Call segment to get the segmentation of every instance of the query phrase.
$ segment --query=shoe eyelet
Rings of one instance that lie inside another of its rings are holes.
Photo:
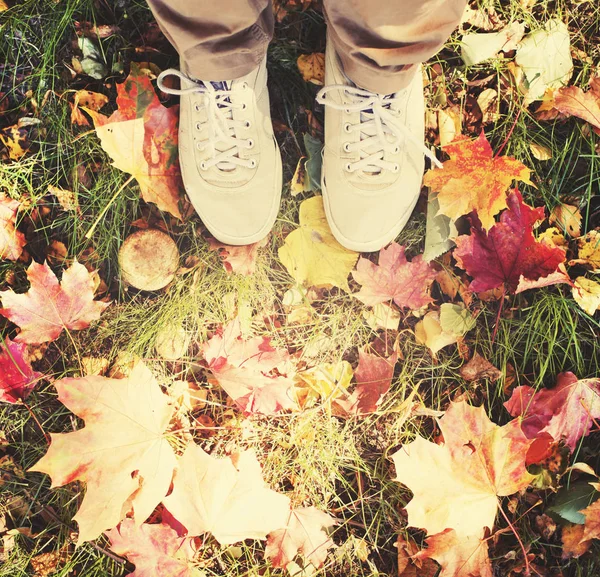
[[[344,170],[349,173],[352,173],[353,171],[352,167],[350,163],[348,163],[344,165]]]
[[[351,143],[350,142],[346,142],[343,144],[343,148],[344,152],[351,152],[350,147]]]
[[[200,112],[201,108],[199,104],[197,103],[195,103],[194,107],[196,112]]]
[[[248,89],[249,86],[247,82],[243,82],[241,86],[243,90],[244,89]]]
[[[251,127],[251,123],[250,121],[246,121],[244,124],[244,128],[249,129]]]
[[[249,166],[251,168],[256,168],[257,164],[256,160],[251,158]]]
[[[395,164],[394,165],[392,171],[394,173],[398,173],[399,169],[399,165],[397,163]]]
[[[254,148],[255,144],[254,140],[252,139],[248,139],[246,142],[246,147],[247,149],[251,149]]]
[[[197,122],[195,126],[196,130],[199,131],[201,130],[201,126],[200,122]]]
[[[241,108],[241,110],[246,110],[247,108],[247,107],[246,103],[242,103]]]
[[[400,148],[399,146],[395,146],[393,150],[393,154],[398,154],[400,152]]]
[[[345,108],[344,111],[344,113],[349,114],[351,114],[351,110],[349,108]]]
[[[201,170],[206,171],[208,168],[205,162],[203,161],[201,162],[200,162],[199,166]]]
[[[204,145],[199,141],[197,142],[196,143],[196,149],[200,151],[204,150]]]
[[[349,133],[351,133],[352,125],[349,123],[345,123],[343,129],[344,127],[344,132]]]

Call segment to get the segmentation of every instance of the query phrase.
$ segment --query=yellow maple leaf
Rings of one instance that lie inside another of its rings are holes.
[[[299,70],[305,81],[322,86],[324,82],[324,76],[325,58],[323,53],[315,53],[311,54],[300,55],[297,60],[297,63]]]
[[[443,148],[450,156],[450,160],[443,163],[443,170],[433,169],[425,173],[424,184],[436,192],[439,205],[439,213],[454,219],[475,210],[485,231],[495,224],[494,216],[507,207],[506,195],[514,179],[529,184],[533,184],[530,179],[531,170],[514,158],[503,156],[494,156],[490,145],[483,132],[477,140],[461,139]]]
[[[323,205],[322,197],[316,196],[301,202],[299,219],[300,226],[288,235],[283,246],[279,248],[278,254],[282,263],[298,284],[307,286],[328,287],[335,286],[349,292],[347,279],[358,258],[358,253],[349,250],[340,245],[333,236],[327,223]]]
[[[600,231],[594,230],[588,232],[585,237],[578,239],[578,258],[570,261],[568,265],[581,264],[591,267],[593,272],[600,272]]]
[[[584,311],[591,315],[593,315],[600,307],[600,284],[594,281],[581,276],[576,279],[572,288],[572,292],[574,299]]]

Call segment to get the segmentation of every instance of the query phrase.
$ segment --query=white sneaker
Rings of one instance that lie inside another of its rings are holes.
[[[317,95],[317,101],[325,106],[325,142],[321,185],[326,214],[331,230],[338,242],[348,249],[360,252],[377,251],[393,240],[405,226],[419,197],[424,167],[424,154],[440,167],[439,162],[424,144],[424,95],[420,69],[407,89],[386,96],[358,88],[344,75],[332,43],[328,37],[326,54],[325,85]]]
[[[260,66],[244,77],[226,82],[202,81],[193,79],[176,70],[170,69],[161,73],[157,83],[163,92],[181,95],[179,137],[180,164],[185,188],[192,204],[207,228],[220,242],[232,245],[245,245],[260,241],[270,232],[278,213],[282,186],[282,164],[279,149],[274,136],[271,122],[265,58]],[[163,80],[168,75],[178,76],[181,83],[181,89],[172,89],[164,85]]]

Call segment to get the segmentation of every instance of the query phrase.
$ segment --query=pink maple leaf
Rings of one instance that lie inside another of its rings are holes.
[[[377,265],[365,258],[361,257],[357,264],[356,270],[352,272],[353,278],[363,287],[353,295],[369,307],[392,300],[401,308],[417,309],[433,301],[428,294],[428,290],[437,274],[429,264],[423,261],[421,255],[417,256],[410,262],[406,260],[404,247],[394,242],[387,247],[381,250],[379,254],[379,264]]]
[[[563,440],[571,450],[575,450],[578,440],[589,434],[595,419],[600,419],[600,379],[578,379],[571,371],[558,374],[556,386],[551,389],[543,389],[537,392],[532,387],[522,386],[515,388],[510,399],[503,404],[513,417],[523,417],[522,426],[523,431],[529,439],[536,439],[548,434],[557,442]]]
[[[59,336],[63,329],[78,330],[88,327],[92,321],[98,320],[101,314],[110,304],[94,300],[94,284],[92,276],[82,264],[75,262],[63,272],[61,284],[46,262],[42,265],[33,261],[26,273],[31,286],[26,293],[18,294],[11,289],[0,292],[0,297],[3,306],[0,313],[22,329],[14,340],[25,343],[36,344],[54,340]]]
[[[174,529],[166,524],[143,524],[138,527],[133,520],[128,518],[122,521],[119,526],[105,533],[110,540],[112,552],[127,558],[135,567],[135,572],[129,573],[129,577],[191,577],[196,573],[191,562],[195,552],[192,539],[179,537]]]
[[[296,402],[292,390],[294,381],[285,375],[286,365],[290,360],[287,351],[274,348],[268,337],[254,337],[247,339],[242,338],[239,320],[235,319],[221,329],[202,347],[203,355],[215,380],[231,397],[239,408],[246,413],[274,414],[283,410],[296,408]]]
[[[27,347],[25,344],[12,342],[9,338],[3,342],[0,352],[0,401],[13,404],[25,400],[37,383],[43,376],[42,374],[33,370],[29,361],[26,355]]]
[[[471,217],[471,235],[461,235],[455,241],[457,245],[453,253],[459,267],[463,268],[473,279],[470,288],[476,293],[496,288],[503,284],[514,293],[524,280],[537,281],[556,272],[559,266],[565,259],[565,253],[560,247],[554,247],[536,240],[533,234],[533,225],[545,216],[543,207],[536,209],[525,204],[519,191],[515,189],[507,198],[508,208],[500,216],[500,220],[486,233],[475,213]],[[556,275],[555,282],[565,282],[564,275]]]
[[[268,236],[259,242],[241,246],[233,246],[220,243],[214,239],[208,239],[210,250],[217,250],[225,269],[229,273],[235,273],[248,276],[254,273],[256,269],[256,261],[259,249],[267,244]]]

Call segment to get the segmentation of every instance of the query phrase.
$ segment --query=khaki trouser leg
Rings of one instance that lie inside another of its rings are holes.
[[[438,51],[459,23],[467,0],[324,0],[328,29],[347,76],[358,86],[374,92],[388,94],[400,90],[410,83],[418,64],[429,59]]]
[[[267,47],[273,35],[273,14],[270,0],[147,0],[162,31],[180,54],[182,71],[196,78],[219,81],[242,77],[258,66],[266,54]]]
[[[459,22],[467,0],[324,0],[329,31],[347,76],[360,87],[373,91],[386,94],[398,91],[410,83],[418,64],[428,59],[438,51]],[[245,76],[261,62],[273,33],[273,18],[270,0],[147,0],[162,30],[181,55],[182,70],[194,77],[206,80],[226,80]]]

